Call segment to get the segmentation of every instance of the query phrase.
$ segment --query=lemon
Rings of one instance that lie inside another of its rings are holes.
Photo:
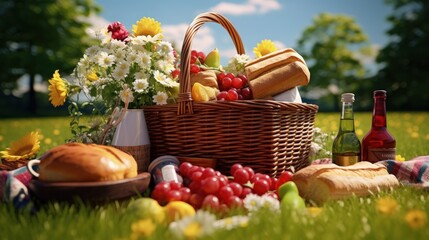
[[[182,219],[182,218],[195,215],[196,212],[194,208],[189,204],[185,202],[181,201],[171,201],[165,206],[164,207],[167,222],[171,222]]]
[[[165,217],[165,212],[163,207],[159,205],[157,201],[151,198],[139,198],[129,203],[129,204],[126,210],[126,213],[134,216],[139,219],[145,219],[149,218],[153,220],[155,223],[162,223],[165,221],[166,215]]]

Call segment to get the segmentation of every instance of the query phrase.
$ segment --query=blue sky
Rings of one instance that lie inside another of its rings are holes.
[[[386,19],[392,8],[384,4],[384,0],[303,0],[299,1],[287,0],[227,0],[223,1],[199,0],[160,0],[156,1],[130,0],[95,0],[104,9],[101,13],[101,23],[105,24],[116,21],[120,21],[130,30],[133,24],[142,17],[151,17],[161,22],[165,38],[181,46],[186,29],[190,22],[200,13],[210,11],[219,12],[230,20],[236,28],[242,38],[247,54],[253,57],[252,49],[260,40],[267,39],[274,40],[279,48],[290,47],[295,47],[298,40],[305,28],[311,25],[313,17],[319,13],[326,12],[333,14],[344,14],[352,16],[368,36],[372,45],[377,49],[385,45],[388,39],[385,33],[389,26]],[[198,32],[192,43],[193,48],[207,53],[217,47],[224,58],[229,58],[235,53],[233,45],[226,31],[218,24],[205,24]]]

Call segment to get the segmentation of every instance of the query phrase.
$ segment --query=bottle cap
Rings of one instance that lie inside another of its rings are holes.
[[[352,93],[343,93],[341,96],[341,101],[344,102],[350,102],[348,103],[352,102],[350,103],[354,102],[355,98],[353,97],[356,96]]]
[[[385,90],[375,90],[373,93],[374,97],[386,97],[387,95],[387,91]]]

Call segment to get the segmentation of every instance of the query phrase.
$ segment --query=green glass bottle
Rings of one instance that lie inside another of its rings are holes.
[[[355,99],[353,93],[345,93],[341,95],[342,109],[339,131],[333,143],[332,152],[332,161],[336,164],[342,166],[352,165],[360,161],[361,153],[361,144],[355,132],[354,122],[353,103]]]

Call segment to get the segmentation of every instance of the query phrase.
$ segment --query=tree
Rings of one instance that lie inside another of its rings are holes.
[[[323,13],[313,18],[313,24],[305,29],[301,37],[298,41],[298,51],[304,58],[308,64],[311,75],[311,83],[307,87],[303,89],[304,95],[317,92],[322,101],[331,99],[331,104],[335,110],[339,110],[339,100],[338,95],[342,92],[348,91],[353,92],[359,87],[359,83],[367,72],[364,67],[362,62],[363,56],[368,56],[372,54],[366,35],[353,18],[342,15],[332,15],[327,13]]]
[[[388,102],[390,109],[425,110],[429,110],[429,96],[426,92],[429,87],[429,3],[427,0],[389,0],[385,2],[391,4],[395,10],[387,19],[392,25],[387,34],[391,36],[390,41],[380,52],[377,61],[383,65],[379,72],[377,79],[388,92],[391,97]]]
[[[35,113],[37,109],[34,86],[36,74],[40,74],[44,80],[49,79],[55,69],[60,68],[66,72],[71,72],[75,63],[81,56],[85,48],[90,44],[91,40],[85,32],[89,24],[85,19],[91,14],[99,12],[100,8],[91,0],[3,0],[0,4],[0,49],[0,84],[2,90],[11,90],[17,87],[16,80],[27,73],[30,79],[29,88],[29,103],[28,107],[31,112]]]

